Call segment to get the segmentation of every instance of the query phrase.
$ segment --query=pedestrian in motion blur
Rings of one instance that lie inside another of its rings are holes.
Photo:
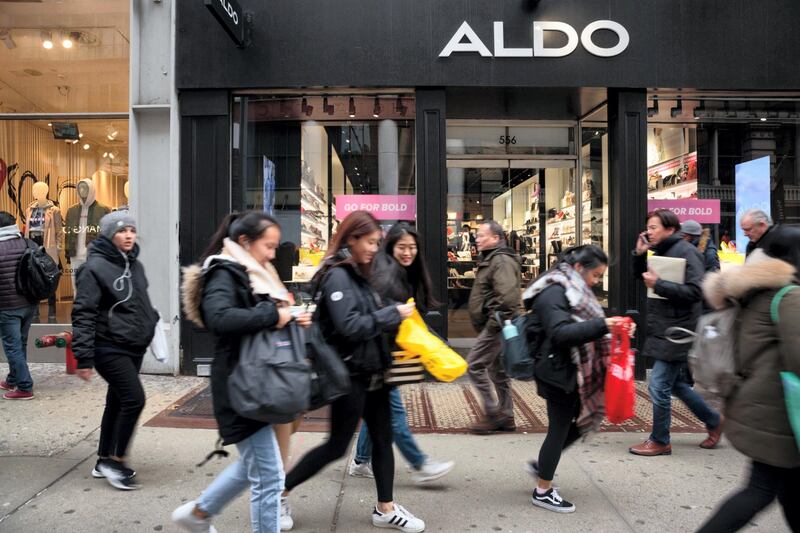
[[[372,523],[375,527],[392,528],[409,533],[417,533],[425,530],[425,523],[393,500],[394,462],[392,443],[392,417],[389,387],[383,381],[384,373],[392,362],[386,335],[398,327],[402,319],[410,317],[414,309],[414,303],[385,305],[369,283],[374,258],[378,251],[382,234],[380,226],[372,215],[364,211],[354,211],[343,220],[321,266],[314,279],[319,288],[316,297],[320,327],[326,339],[336,350],[348,366],[351,374],[351,393],[331,403],[331,430],[327,441],[307,453],[287,475],[286,484],[287,493],[318,473],[325,466],[346,453],[361,418],[366,423],[373,445],[372,464],[377,491],[377,502],[372,511]]]
[[[725,400],[726,434],[733,446],[751,459],[750,477],[746,486],[728,499],[699,531],[703,533],[725,533],[739,530],[749,524],[755,516],[777,498],[782,506],[787,523],[792,531],[800,532],[800,452],[789,421],[780,372],[787,371],[800,375],[800,328],[800,287],[778,295],[779,291],[798,282],[797,261],[800,256],[800,229],[782,226],[775,230],[767,247],[752,253],[745,264],[723,273],[711,275],[704,284],[705,298],[717,309],[728,307],[732,299],[740,305],[735,354],[736,375],[741,377],[732,394]]]
[[[117,211],[104,216],[100,221],[101,236],[90,244],[86,262],[78,269],[72,315],[73,337],[72,345],[78,366],[77,375],[88,382],[93,376],[92,367],[109,384],[101,427],[97,462],[92,472],[94,478],[104,478],[113,486],[121,490],[139,489],[134,472],[126,463],[127,451],[145,402],[145,393],[138,375],[147,349],[154,335],[158,314],[151,304],[147,291],[148,284],[143,265],[138,261],[139,251],[135,219],[126,211]]]
[[[292,523],[282,523],[282,508],[280,496],[284,485],[284,472],[280,453],[273,426],[268,423],[242,417],[231,407],[227,379],[239,363],[239,350],[242,337],[267,329],[281,329],[293,319],[288,307],[280,304],[288,300],[287,292],[271,263],[280,242],[281,228],[275,219],[261,212],[232,213],[221,224],[201,259],[202,266],[194,266],[184,270],[183,301],[187,318],[212,332],[215,338],[214,358],[211,369],[211,384],[214,410],[222,445],[235,444],[241,457],[226,468],[196,500],[185,503],[173,512],[172,520],[186,530],[199,533],[217,532],[210,520],[249,487],[251,507],[251,525],[254,532],[275,532],[292,528]],[[296,317],[299,324],[308,327],[312,321],[309,313],[303,313]]]
[[[671,399],[673,395],[681,399],[708,428],[708,436],[699,446],[708,450],[717,446],[722,430],[722,416],[707,405],[700,395],[692,389],[687,360],[690,344],[674,344],[667,339],[666,331],[670,328],[679,327],[694,331],[702,309],[702,297],[701,284],[704,274],[703,260],[696,248],[680,237],[680,223],[676,214],[667,209],[658,209],[648,215],[646,231],[641,233],[637,240],[633,258],[635,275],[660,298],[647,298],[647,336],[644,347],[644,354],[655,359],[650,379],[649,390],[653,406],[653,430],[646,441],[629,449],[630,453],[642,456],[670,455],[672,451],[670,440],[671,410]],[[658,256],[683,259],[685,263],[684,283],[676,283],[662,279],[649,267],[647,253],[651,250]]]
[[[469,375],[483,399],[485,413],[483,419],[469,428],[476,434],[488,434],[498,431],[516,431],[510,380],[504,369],[501,357],[501,331],[504,323],[498,323],[496,316],[498,312],[503,321],[512,319],[520,310],[520,292],[521,276],[520,259],[513,249],[507,246],[502,226],[495,221],[486,221],[479,226],[476,239],[480,257],[475,280],[469,297],[469,314],[473,326],[479,334],[474,346],[468,355]]]
[[[767,247],[772,237],[772,232],[775,227],[771,218],[767,213],[759,209],[751,209],[743,214],[740,222],[740,226],[749,241],[746,248],[746,255],[749,256],[755,249]]]
[[[611,327],[621,322],[619,317],[606,318],[592,288],[602,281],[608,262],[606,254],[597,246],[587,245],[565,251],[560,261],[531,285],[522,295],[526,308],[534,311],[532,317],[540,334],[538,354],[531,354],[535,361],[535,377],[539,395],[546,400],[548,419],[548,432],[540,450],[538,459],[528,463],[527,470],[539,482],[531,497],[533,505],[560,513],[571,513],[575,511],[575,505],[562,498],[552,483],[562,452],[577,441],[586,431],[597,430],[604,414],[602,409],[605,377],[605,360],[609,355],[609,341],[606,337]]]
[[[385,236],[382,248],[375,257],[371,279],[371,283],[382,299],[388,302],[404,303],[413,297],[420,313],[424,315],[426,310],[440,305],[432,296],[431,279],[422,251],[418,232],[406,223],[401,223],[393,226]],[[448,474],[455,465],[452,461],[437,461],[429,458],[421,451],[408,426],[406,413],[399,390],[395,387],[390,390],[390,397],[392,416],[393,441],[414,471],[414,478],[417,483],[424,483],[436,480]],[[362,424],[357,443],[356,455],[350,467],[350,475],[358,477],[373,477],[371,466],[372,444],[366,424]],[[391,351],[397,351],[401,349],[392,341]],[[396,337],[396,330],[389,333],[390,339]]]

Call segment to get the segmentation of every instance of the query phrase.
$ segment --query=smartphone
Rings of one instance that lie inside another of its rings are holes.
[[[640,237],[644,243],[649,244],[649,239],[646,233],[642,233],[640,236]]]

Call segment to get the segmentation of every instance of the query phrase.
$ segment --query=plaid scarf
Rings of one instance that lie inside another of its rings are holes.
[[[610,356],[610,341],[608,337],[571,349],[571,359],[578,368],[577,376],[578,388],[581,400],[581,410],[576,423],[582,433],[598,430],[605,416],[604,393],[605,375]],[[555,266],[532,284],[523,295],[524,300],[533,299],[548,287],[556,283],[564,287],[567,300],[573,313],[573,319],[578,322],[605,316],[603,309],[592,290],[586,283],[581,275],[571,266],[562,262]]]

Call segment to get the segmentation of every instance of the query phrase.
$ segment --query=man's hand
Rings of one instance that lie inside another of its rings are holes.
[[[88,368],[76,369],[76,375],[81,379],[87,382],[91,381],[94,373],[92,368]]]
[[[643,279],[645,284],[648,288],[653,289],[660,278],[651,268],[648,268],[648,271],[642,274]]]
[[[406,319],[411,317],[413,312],[415,308],[415,302],[403,304],[397,306],[397,309],[402,319]]]
[[[636,246],[635,250],[638,255],[642,255],[646,253],[650,248],[650,244],[647,239],[646,232],[641,232],[636,242]]]
[[[279,319],[276,325],[276,329],[280,329],[287,325],[293,318],[291,313],[289,309],[285,307],[278,308]]]
[[[295,319],[300,326],[306,328],[310,327],[312,323],[312,314],[308,312],[303,312],[295,314]]]

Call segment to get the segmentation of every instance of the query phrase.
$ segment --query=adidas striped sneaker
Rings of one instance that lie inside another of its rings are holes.
[[[395,504],[392,512],[388,513],[381,513],[375,506],[372,516],[372,522],[375,527],[386,528],[393,528],[408,533],[422,533],[425,529],[425,524],[421,519],[417,518],[400,505]]]

